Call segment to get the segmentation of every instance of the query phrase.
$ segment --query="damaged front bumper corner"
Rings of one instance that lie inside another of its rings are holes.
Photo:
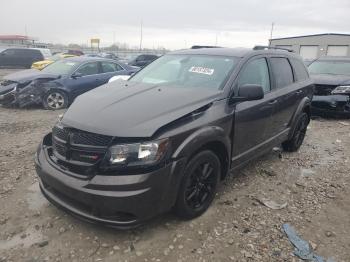
[[[28,93],[17,92],[15,95],[15,97],[14,104],[21,108],[39,104],[43,103],[42,102],[42,96],[36,94]]]
[[[331,117],[339,117],[344,118],[342,117],[349,118],[350,116],[350,97],[347,95],[334,95],[320,96],[314,95],[313,98],[311,106],[312,106],[312,114],[316,116]]]
[[[5,91],[0,93],[0,104],[5,105],[10,105],[14,102],[15,98],[15,95],[17,91],[17,88],[15,84],[14,86],[10,88],[6,88],[9,89]]]

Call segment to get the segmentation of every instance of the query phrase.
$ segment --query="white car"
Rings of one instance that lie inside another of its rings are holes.
[[[132,76],[128,75],[119,75],[115,76],[109,79],[108,83],[118,80],[127,80]]]

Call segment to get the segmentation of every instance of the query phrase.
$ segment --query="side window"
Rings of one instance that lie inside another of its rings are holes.
[[[305,80],[309,78],[309,75],[307,70],[306,67],[302,61],[296,59],[292,59],[290,60],[295,72],[297,80],[300,81],[301,81]]]
[[[272,69],[276,82],[277,88],[283,88],[287,86],[292,84],[294,82],[293,78],[293,74],[291,66],[287,58],[271,58],[270,61],[271,61]]]
[[[137,57],[136,61],[142,61],[146,60],[145,57],[145,55],[139,55],[141,56]]]
[[[248,63],[241,73],[240,73],[238,82],[238,86],[241,86],[247,84],[252,84],[261,85],[264,91],[264,93],[266,93],[270,92],[270,81],[269,72],[266,60],[265,58],[260,58],[249,62]]]
[[[107,62],[101,62],[102,72],[102,73],[106,73],[111,72],[120,71],[124,69],[119,65],[115,63]]]
[[[5,50],[1,53],[4,55],[9,56],[13,56],[15,54],[15,50],[13,49],[8,49],[6,50]]]
[[[79,73],[83,75],[81,76],[85,76],[97,74],[99,73],[99,69],[98,64],[97,62],[93,62],[82,65],[77,71],[77,73]]]

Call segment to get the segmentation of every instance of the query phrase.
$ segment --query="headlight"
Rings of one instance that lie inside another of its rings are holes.
[[[163,139],[161,140],[140,143],[128,144],[123,144],[115,145],[110,147],[108,156],[110,165],[114,166],[127,167],[147,165],[153,165],[158,163],[162,160],[166,153],[169,146],[169,139]]]
[[[350,94],[350,85],[345,85],[344,86],[340,86],[336,87],[334,90],[333,89],[331,93],[334,94]]]

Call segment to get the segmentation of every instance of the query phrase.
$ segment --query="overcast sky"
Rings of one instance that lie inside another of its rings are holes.
[[[140,25],[143,20],[143,47],[151,48],[161,46],[171,49],[176,49],[188,47],[194,44],[201,44],[214,45],[217,38],[217,44],[222,46],[237,47],[250,47],[256,44],[267,44],[270,34],[271,23],[275,21],[274,37],[282,37],[309,34],[333,32],[338,33],[350,33],[350,0],[267,0],[263,1],[253,0],[157,0],[64,0],[2,0],[0,16],[0,34],[16,34],[25,35],[25,27],[29,36],[37,37],[40,41],[66,44],[70,43],[87,44],[90,38],[97,37],[101,39],[101,46],[107,46],[115,42],[125,42],[133,46],[138,46],[140,41]]]

